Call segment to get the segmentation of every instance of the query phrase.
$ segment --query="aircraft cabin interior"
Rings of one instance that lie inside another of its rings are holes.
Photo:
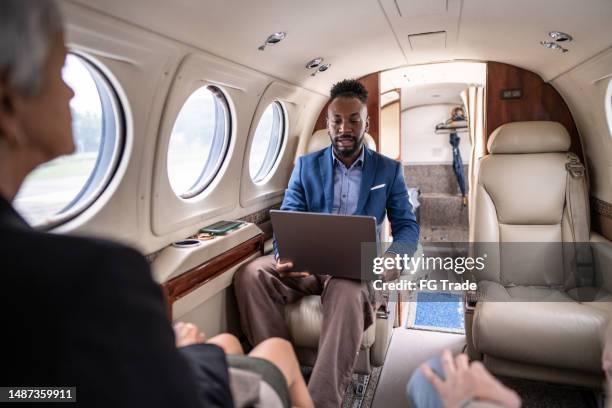
[[[192,322],[207,338],[230,332],[249,351],[243,308],[247,295],[237,296],[236,274],[261,256],[275,254],[273,213],[298,195],[308,196],[312,184],[331,182],[307,163],[318,151],[333,151],[330,89],[344,79],[356,79],[367,92],[367,129],[363,134],[363,180],[368,180],[369,151],[401,172],[394,176],[419,228],[414,258],[440,257],[453,261],[484,255],[487,267],[478,276],[478,292],[461,284],[471,277],[456,271],[443,287],[422,287],[388,293],[364,329],[340,406],[354,408],[396,408],[412,406],[406,386],[421,364],[448,351],[465,354],[520,397],[523,407],[604,407],[606,400],[605,328],[612,312],[612,4],[611,0],[557,1],[433,0],[236,1],[192,0],[59,0],[68,55],[61,76],[75,93],[70,102],[75,151],[38,166],[25,180],[11,204],[34,229],[57,236],[95,237],[130,246],[145,256],[164,300],[164,312],[171,323]],[[314,378],[326,319],[320,292],[287,302],[279,309],[306,384]],[[304,248],[318,248],[332,239],[294,222],[291,239]],[[387,218],[377,223],[376,239],[391,244],[400,225],[387,201]],[[444,280],[447,274],[416,268],[402,270],[397,281]],[[370,203],[391,186],[382,182],[368,190]],[[342,350],[345,333],[338,327],[338,347]],[[305,182],[298,190],[290,190],[296,180]],[[249,297],[259,294],[247,286],[243,289]],[[335,155],[334,166],[345,167]]]

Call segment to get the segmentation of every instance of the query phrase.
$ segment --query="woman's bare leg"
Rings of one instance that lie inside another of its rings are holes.
[[[262,342],[253,349],[248,356],[261,358],[270,361],[280,369],[284,376],[287,382],[291,398],[292,406],[303,408],[314,408],[314,404],[309,393],[305,382],[300,370],[299,364],[291,343],[281,338],[271,338]]]
[[[206,343],[214,344],[222,348],[226,354],[231,355],[244,355],[244,350],[243,350],[239,340],[233,335],[228,333],[223,333],[206,340]]]
[[[295,355],[292,345],[286,340],[279,338],[271,338],[261,343],[252,350],[249,356],[261,358],[271,362],[282,372],[287,382],[293,407],[308,408],[315,408],[300,370],[299,364]],[[214,344],[222,348],[226,354],[242,355],[244,352],[238,339],[234,336],[228,333],[224,333],[207,340],[206,343]]]

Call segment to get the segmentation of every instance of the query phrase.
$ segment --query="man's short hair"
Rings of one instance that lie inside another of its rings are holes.
[[[62,30],[62,20],[59,9],[55,0],[0,0],[0,74],[6,76],[8,84],[30,95],[36,94],[41,88],[43,79],[43,68],[49,51],[52,35]]]
[[[330,91],[330,102],[339,97],[344,97],[355,98],[359,99],[362,103],[367,104],[368,92],[364,86],[356,79],[345,79],[333,85]]]

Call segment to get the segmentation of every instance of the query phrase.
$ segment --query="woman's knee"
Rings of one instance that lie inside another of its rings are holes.
[[[295,379],[299,373],[299,364],[292,345],[289,341],[281,338],[269,338],[256,346],[249,354],[250,356],[264,359],[272,363],[280,370],[290,386],[294,383]]]
[[[292,344],[288,340],[278,337],[273,337],[265,340],[258,345],[257,348],[269,350],[278,355],[287,355],[285,354],[295,355],[295,353]]]
[[[282,361],[286,365],[298,364],[296,355],[293,346],[288,340],[278,337],[274,337],[265,340],[256,346],[254,350],[249,354],[254,356],[266,359],[270,361],[278,363]]]
[[[214,344],[220,347],[224,350],[226,354],[242,354],[244,353],[240,342],[237,337],[231,334],[227,333],[223,333],[213,337],[206,342],[209,343]]]

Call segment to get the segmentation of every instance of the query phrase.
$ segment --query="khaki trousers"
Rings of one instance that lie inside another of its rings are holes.
[[[343,395],[351,379],[356,356],[360,347],[364,330],[373,322],[373,301],[366,286],[357,281],[313,275],[305,278],[280,278],[275,267],[276,263],[273,255],[261,257],[247,264],[237,271],[234,283],[241,319],[242,329],[253,346],[268,338],[277,337],[291,340],[288,328],[284,318],[284,305],[292,303],[307,295],[321,295],[323,314],[323,324],[318,346],[318,356],[308,386],[311,395],[317,408],[336,408],[341,406]]]

